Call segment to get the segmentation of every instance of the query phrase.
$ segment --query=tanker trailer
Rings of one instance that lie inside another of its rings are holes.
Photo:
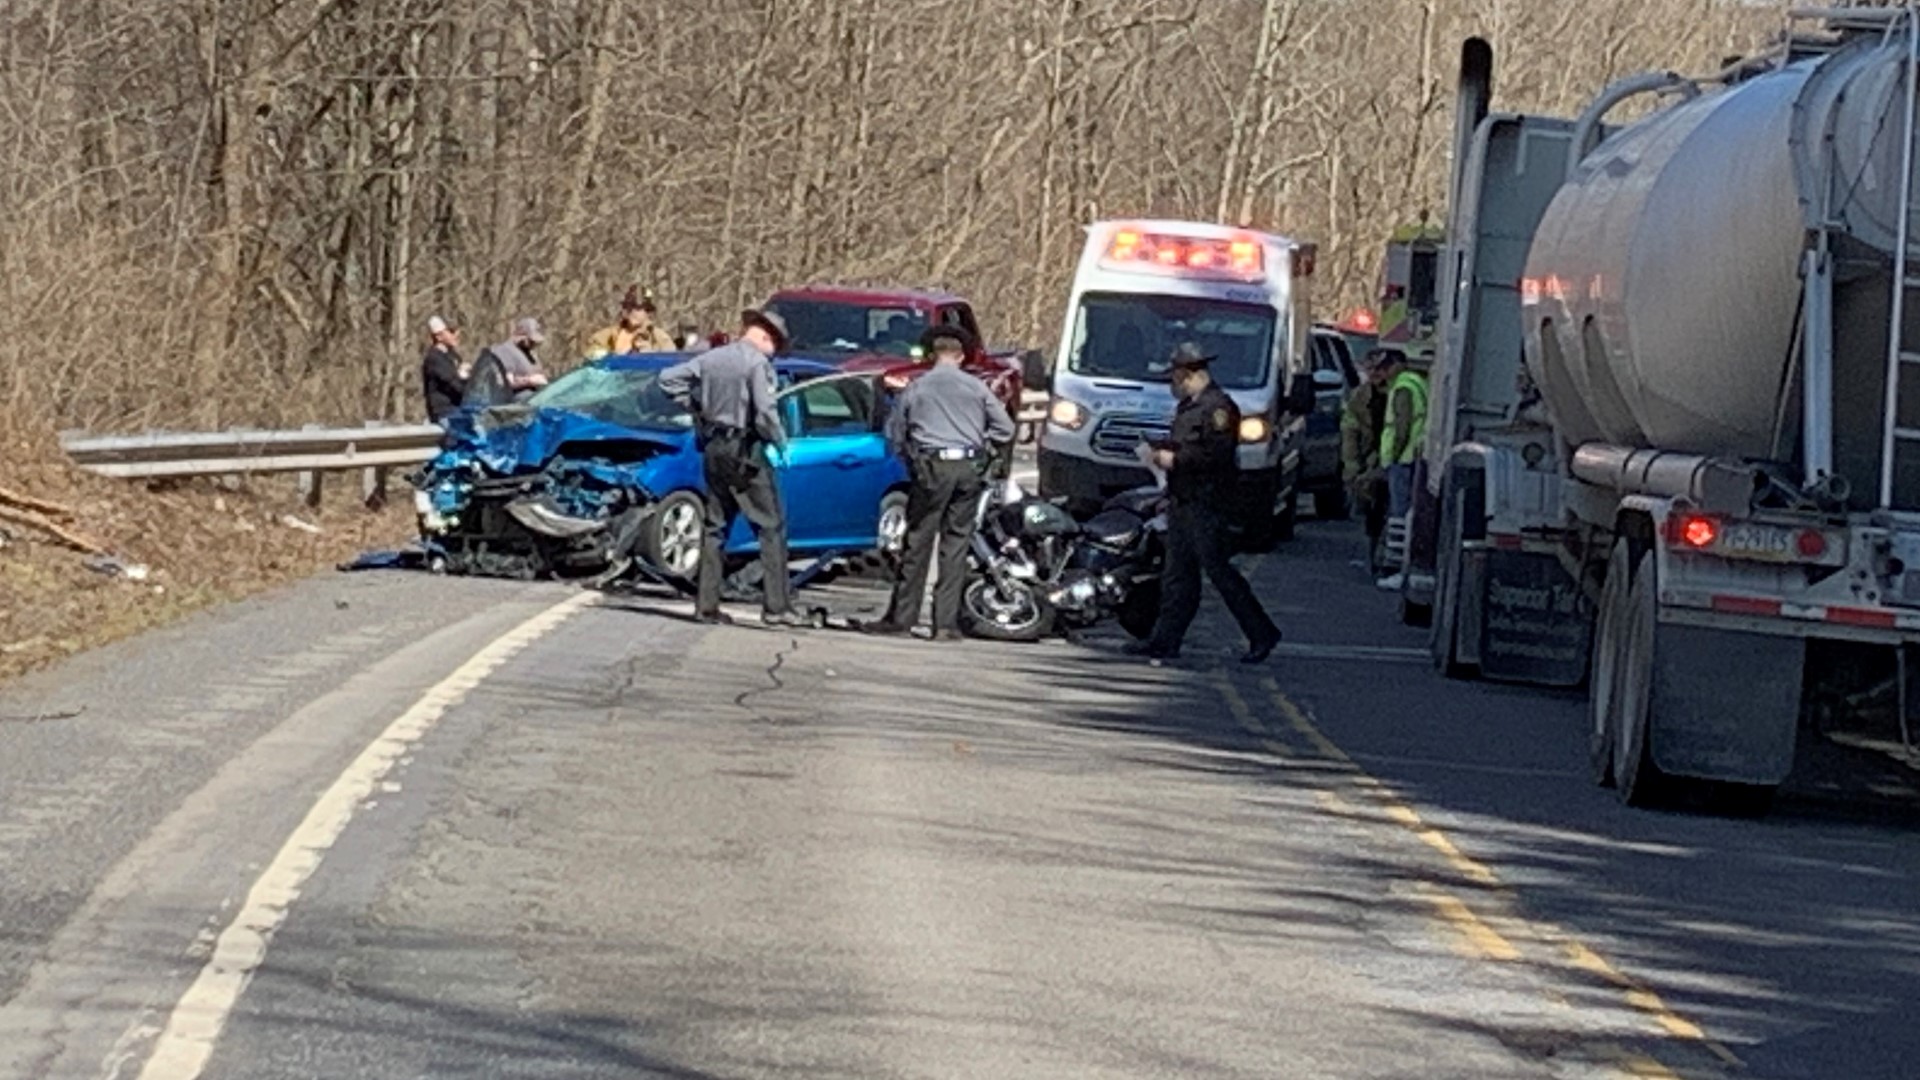
[[[1907,677],[1920,635],[1920,237],[1913,237],[1916,21],[1909,8],[1806,12],[1781,44],[1702,79],[1655,72],[1613,84],[1573,119],[1489,113],[1491,51],[1475,40],[1464,49],[1443,293],[1450,298],[1433,375],[1432,416],[1409,546],[1403,614],[1430,622],[1435,665],[1450,675],[1589,687],[1593,776],[1636,806],[1690,789],[1762,806],[1791,769],[1798,740],[1850,704],[1851,742],[1915,760],[1911,733],[1920,702]],[[1618,127],[1607,116],[1634,98],[1656,107]]]

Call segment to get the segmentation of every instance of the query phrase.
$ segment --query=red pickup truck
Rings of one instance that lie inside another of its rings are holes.
[[[965,329],[975,344],[963,367],[983,380],[1014,416],[1018,414],[1024,385],[1023,372],[1031,357],[1017,350],[986,350],[972,307],[964,298],[942,291],[824,286],[810,286],[777,291],[762,307],[780,314],[788,326],[791,342],[784,354],[818,360],[852,371],[880,371],[889,387],[896,390],[925,368],[916,350],[922,334],[933,325],[953,325]]]

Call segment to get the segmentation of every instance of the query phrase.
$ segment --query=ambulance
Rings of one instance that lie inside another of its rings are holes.
[[[1247,546],[1261,548],[1292,536],[1305,417],[1314,410],[1307,280],[1313,271],[1315,247],[1275,235],[1215,224],[1154,220],[1103,221],[1090,226],[1070,292],[1060,344],[1050,375],[1048,414],[1039,434],[1037,460],[1041,495],[1064,498],[1074,512],[1090,511],[1117,492],[1155,482],[1137,451],[1140,443],[1167,437],[1176,404],[1169,388],[1169,355],[1182,342],[1193,342],[1214,357],[1212,379],[1234,398],[1242,415],[1236,456],[1239,472],[1234,519]]]

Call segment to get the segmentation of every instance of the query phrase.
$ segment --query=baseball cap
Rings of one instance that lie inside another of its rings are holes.
[[[456,328],[440,315],[433,315],[427,321],[427,328],[430,334],[441,334]]]
[[[515,321],[513,328],[513,337],[518,338],[524,338],[536,344],[544,342],[545,336],[542,327],[538,320],[532,317],[523,317]]]

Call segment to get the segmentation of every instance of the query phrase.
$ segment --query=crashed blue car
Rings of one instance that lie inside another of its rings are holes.
[[[702,529],[703,472],[690,414],[658,388],[657,375],[689,354],[638,354],[600,359],[559,378],[523,403],[460,412],[447,419],[444,449],[414,477],[423,540],[448,572],[524,578],[597,575],[629,553],[658,569],[688,579],[698,567]],[[883,433],[885,401],[874,373],[844,373],[826,363],[776,360],[779,408],[789,439],[788,462],[776,471],[787,511],[790,549],[796,558],[875,550],[896,551],[904,539],[907,469],[887,447]],[[758,544],[743,516],[736,521],[725,545],[731,570],[757,553]]]

